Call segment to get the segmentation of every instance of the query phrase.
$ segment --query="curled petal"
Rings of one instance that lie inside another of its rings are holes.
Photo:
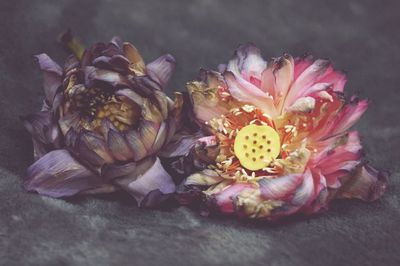
[[[101,56],[94,59],[92,63],[95,67],[113,70],[120,72],[124,72],[122,73],[128,72],[130,63],[128,59],[121,55],[118,54],[111,57],[105,56]]]
[[[388,180],[388,172],[384,171],[380,171],[374,168],[367,164],[358,168],[354,173],[342,179],[341,181],[343,185],[342,186],[335,195],[336,198],[357,198],[366,201],[372,201],[376,200],[381,197],[386,189]]]
[[[302,206],[306,204],[312,200],[314,195],[314,182],[313,177],[309,169],[303,175],[303,179],[301,185],[297,188],[295,193],[291,201],[291,203],[298,206]]]
[[[146,65],[146,71],[149,76],[155,81],[159,83],[162,88],[165,88],[167,83],[172,75],[173,72],[175,68],[176,62],[173,56],[169,54],[165,54],[167,55],[162,56],[150,63]]]
[[[128,58],[132,65],[133,70],[138,74],[140,74],[144,72],[145,66],[143,59],[137,49],[131,43],[125,42],[122,47],[125,55]]]
[[[215,202],[216,205],[221,212],[226,213],[234,213],[235,211],[234,199],[242,192],[247,189],[256,187],[254,185],[250,183],[236,183],[226,187],[225,189],[213,195],[212,197]]]
[[[137,201],[139,206],[143,206],[142,200],[148,195],[151,191],[158,190],[164,194],[169,194],[175,192],[175,185],[170,175],[165,171],[158,158],[150,158],[150,157],[137,164],[137,167],[131,173],[124,177],[116,179],[116,181],[121,187],[123,189],[130,193]],[[153,202],[153,205],[160,203],[158,202]]]
[[[62,197],[71,196],[88,189],[96,188],[102,185],[103,183],[99,177],[95,175],[73,158],[67,150],[55,150],[42,157],[28,168],[26,177],[23,184],[25,189],[29,191],[35,191],[43,195],[57,198]]]
[[[144,98],[135,92],[134,90],[130,89],[126,88],[128,89],[122,89],[117,91],[116,94],[116,95],[123,96],[127,98],[138,105],[141,106],[144,104]]]
[[[198,120],[202,123],[210,120],[215,117],[218,117],[222,114],[228,112],[229,108],[220,98],[218,94],[217,87],[210,87],[206,82],[192,81],[194,82],[189,82],[186,86],[192,101],[193,109],[194,114]],[[208,72],[207,75],[213,75],[213,72]],[[225,83],[221,83],[221,85],[226,86]]]
[[[253,77],[259,80],[261,79],[261,75],[264,70],[267,66],[266,61],[261,57],[261,53],[259,49],[253,44],[249,43],[249,44],[242,45],[235,51],[235,55],[233,59],[229,63],[227,67],[227,71],[232,71],[235,75],[239,74],[244,75],[245,79],[250,81],[251,77]]]
[[[127,86],[128,84],[126,79],[127,78],[120,74],[120,73],[104,69],[99,69],[92,66],[88,66],[84,69],[85,81],[85,85],[86,87],[90,87],[94,86],[95,82],[105,82],[115,87],[116,86]]]
[[[222,181],[223,179],[218,173],[213,170],[209,169],[205,169],[203,170],[195,173],[191,175],[185,180],[184,184],[188,186],[194,185],[195,186],[209,186],[213,185]]]
[[[43,73],[44,81],[44,90],[46,98],[46,99],[50,104],[51,105],[58,89],[61,85],[62,81],[62,70],[60,66],[51,59],[48,55],[44,54],[40,54],[35,56]]]

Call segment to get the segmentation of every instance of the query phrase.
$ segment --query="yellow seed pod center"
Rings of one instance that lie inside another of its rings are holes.
[[[255,171],[267,167],[273,159],[277,158],[280,152],[280,138],[277,132],[271,127],[263,125],[262,126],[253,124],[243,127],[237,134],[234,144],[234,151],[242,166],[249,170]]]

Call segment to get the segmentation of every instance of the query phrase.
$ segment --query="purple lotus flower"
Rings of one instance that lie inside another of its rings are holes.
[[[23,184],[26,190],[57,198],[81,194],[111,192],[121,188],[133,195],[140,206],[154,206],[162,199],[162,195],[173,193],[176,189],[172,179],[163,168],[156,154],[174,135],[178,123],[182,101],[179,93],[174,102],[162,91],[170,77],[175,66],[175,60],[171,55],[167,54],[146,65],[137,50],[132,44],[113,38],[108,44],[97,43],[87,50],[82,49],[73,37],[66,34],[68,44],[75,54],[68,57],[63,68],[56,63],[45,53],[35,56],[44,75],[44,85],[45,99],[41,111],[27,116],[23,117],[24,125],[32,135],[35,162],[28,168]]]

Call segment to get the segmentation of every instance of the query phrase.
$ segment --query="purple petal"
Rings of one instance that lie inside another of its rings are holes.
[[[92,164],[98,166],[108,163],[113,163],[114,161],[113,157],[112,157],[110,152],[107,147],[103,138],[99,135],[93,132],[88,131],[84,131],[80,133],[79,139],[79,143],[76,148],[79,152],[79,157],[88,161]]]
[[[152,208],[159,207],[164,203],[169,201],[167,200],[173,199],[173,193],[163,194],[159,189],[155,189],[155,190],[149,192],[143,199],[141,203],[141,207],[146,208]]]
[[[126,133],[126,140],[128,143],[133,153],[134,160],[137,161],[141,160],[142,159],[147,156],[147,150],[142,141],[141,138],[140,134],[135,130],[131,130]]]
[[[139,206],[144,207],[142,201],[151,191],[158,190],[164,194],[175,193],[175,185],[170,175],[165,171],[158,158],[147,158],[139,163],[132,173],[131,173],[125,177],[115,180],[121,187],[132,195],[137,201]]]
[[[168,126],[166,122],[162,122],[159,129],[154,142],[151,150],[152,150],[153,153],[156,153],[161,149],[165,142],[167,138],[168,128]]]
[[[35,139],[44,144],[50,144],[57,148],[60,146],[61,137],[59,129],[57,124],[53,122],[52,113],[48,111],[42,111],[23,117],[22,118],[25,127],[32,136]]]
[[[64,135],[66,135],[68,131],[72,128],[77,128],[79,123],[79,113],[75,112],[76,113],[69,113],[65,115],[58,120],[58,123],[63,134]]]
[[[195,145],[199,138],[203,137],[203,133],[198,131],[195,135],[191,134],[187,134],[181,133],[176,134],[170,142],[160,151],[159,155],[162,157],[169,158],[188,155],[191,150]]]
[[[93,86],[96,81],[106,82],[115,87],[116,86],[128,86],[126,78],[122,75],[120,73],[109,70],[104,69],[100,69],[90,66],[88,66],[84,68],[85,82],[85,86],[89,87]]]
[[[100,187],[103,183],[98,177],[73,158],[67,150],[55,150],[45,155],[29,167],[23,185],[26,190],[31,191],[35,191],[40,194],[56,198],[70,196],[74,195],[84,190]]]
[[[61,86],[62,82],[62,70],[60,66],[51,59],[48,55],[44,54],[40,54],[35,56],[39,64],[40,69],[43,71],[44,85],[44,89],[45,95],[47,100],[50,104],[51,105],[56,94],[58,88]]]
[[[150,121],[143,121],[140,125],[139,130],[140,134],[140,138],[144,145],[147,151],[151,152],[153,144],[154,144],[156,137],[160,127],[160,124],[154,123]]]
[[[129,60],[123,56],[121,55],[115,55],[111,57],[105,56],[100,56],[93,60],[93,65],[98,68],[101,68],[113,70],[120,72],[128,72],[129,68]]]
[[[133,102],[140,106],[141,106],[144,104],[144,100],[142,96],[141,96],[131,89],[121,89],[116,92],[116,95],[127,97],[129,99]]]
[[[117,131],[112,129],[111,128],[108,132],[107,144],[112,154],[116,159],[121,161],[125,161],[133,159],[133,154],[129,147],[129,146],[124,137],[124,136]]]
[[[110,164],[105,165],[102,167],[101,174],[103,176],[108,180],[115,179],[113,178],[125,176],[132,172],[133,172],[136,167],[136,163],[134,162],[129,162],[131,163],[126,163],[122,165]]]
[[[173,56],[169,54],[165,54],[167,55],[162,56],[150,63],[146,65],[146,71],[149,76],[155,81],[159,83],[163,89],[165,88],[167,83],[172,75],[173,72],[176,64],[176,62]]]

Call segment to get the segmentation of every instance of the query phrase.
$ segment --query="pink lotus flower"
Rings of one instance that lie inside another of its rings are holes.
[[[335,71],[328,60],[314,60],[310,57],[295,58],[286,54],[267,63],[261,56],[259,49],[252,45],[245,45],[238,48],[233,59],[226,65],[219,66],[219,72],[202,70],[199,81],[188,82],[187,87],[192,104],[194,119],[201,129],[203,137],[193,142],[180,140],[180,145],[172,155],[186,155],[186,162],[190,157],[197,171],[186,178],[180,189],[182,202],[187,203],[194,197],[201,196],[210,210],[215,210],[222,213],[255,218],[273,219],[295,213],[314,213],[326,208],[331,200],[338,198],[356,198],[369,201],[379,198],[386,188],[387,174],[376,170],[362,161],[362,148],[357,131],[348,130],[367,109],[368,101],[352,97],[349,102],[344,99],[343,92],[346,78],[343,73]]]

